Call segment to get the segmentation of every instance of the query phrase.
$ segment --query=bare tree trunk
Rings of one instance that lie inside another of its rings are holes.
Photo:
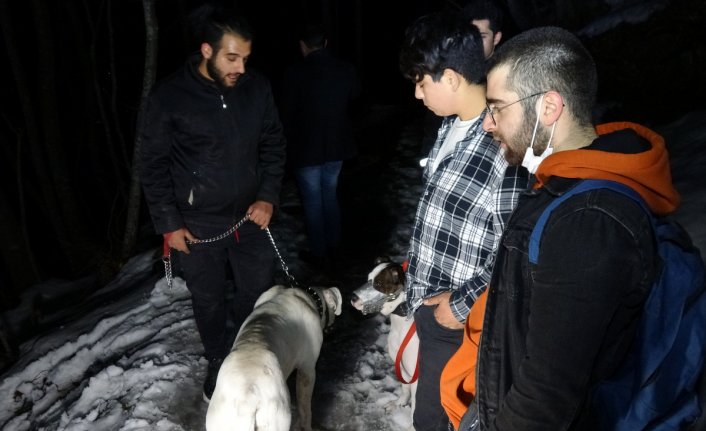
[[[119,194],[123,192],[124,188],[120,186],[122,175],[118,160],[118,156],[113,139],[103,94],[99,81],[96,54],[96,46],[97,34],[96,27],[99,27],[105,6],[105,0],[101,0],[97,14],[97,19],[95,23],[87,0],[83,0],[83,4],[88,24],[91,37],[89,55],[95,100],[102,126],[103,126],[105,143],[108,150],[111,155],[110,159],[114,175],[118,185],[117,189]],[[111,217],[113,216],[111,211]]]
[[[4,189],[0,188],[0,243],[4,246],[0,248],[0,254],[6,264],[12,286],[9,293],[12,299],[16,299],[24,287],[40,282],[40,273],[30,246],[28,232],[22,166],[23,132],[14,128],[8,121],[8,125],[15,133],[17,137],[17,143],[14,155],[8,154],[7,159],[15,158],[15,173],[17,188],[18,202],[11,202],[5,193]],[[4,296],[0,289],[0,298],[5,303],[14,302]],[[10,210],[15,207],[19,207],[17,213]]]
[[[4,37],[8,59],[15,81],[15,86],[19,96],[20,106],[26,128],[29,153],[34,173],[37,177],[41,195],[42,206],[45,210],[47,218],[56,236],[62,252],[68,258],[71,254],[70,243],[63,220],[59,203],[52,185],[52,181],[40,140],[36,115],[32,106],[30,93],[27,80],[27,72],[22,66],[17,48],[19,44],[15,38],[15,33],[10,19],[11,13],[7,0],[0,0],[0,25]]]
[[[25,288],[40,281],[39,273],[37,269],[35,260],[28,246],[26,234],[26,219],[18,220],[17,216],[10,211],[12,205],[8,198],[5,194],[5,190],[0,189],[0,241],[3,245],[0,249],[0,255],[7,266],[9,274],[9,279],[12,284],[10,292],[10,297],[17,297],[21,292]],[[0,298],[5,294],[0,292]]]
[[[140,132],[143,126],[144,112],[147,98],[156,78],[158,42],[158,23],[155,8],[155,0],[143,0],[144,15],[146,32],[145,49],[145,64],[143,76],[143,86],[137,120],[130,186],[128,201],[128,210],[121,254],[122,259],[127,259],[131,254],[136,243],[141,199],[141,192],[139,178],[141,146]]]
[[[125,140],[118,114],[117,103],[118,86],[117,85],[117,75],[115,57],[115,50],[114,35],[112,17],[112,0],[108,0],[106,11],[107,17],[108,42],[111,85],[111,94],[110,105],[115,131],[118,141],[117,145],[119,146],[121,159],[125,168],[129,169],[130,163],[127,154]]]
[[[363,34],[364,25],[365,25],[363,14],[363,5],[361,0],[355,0],[355,21],[354,25],[355,33],[354,37],[355,57],[357,68],[360,72],[364,70],[366,65],[364,61]]]
[[[63,224],[66,228],[63,233],[56,232],[61,241],[69,241],[61,245],[67,252],[66,256],[73,270],[84,269],[95,255],[95,250],[89,249],[91,244],[87,241],[86,226],[78,212],[77,201],[71,185],[68,166],[62,146],[61,133],[58,121],[59,111],[56,89],[56,71],[55,50],[51,30],[53,26],[48,9],[49,5],[40,0],[32,0],[31,4],[33,16],[35,20],[35,30],[37,39],[36,51],[42,61],[38,63],[36,81],[41,95],[39,102],[43,146],[47,159],[51,161],[48,165],[48,170]],[[65,232],[70,232],[71,237],[67,238]],[[37,170],[44,168],[37,166]]]

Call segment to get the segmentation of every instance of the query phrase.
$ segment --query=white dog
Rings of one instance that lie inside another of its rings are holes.
[[[316,376],[315,367],[323,341],[323,329],[332,324],[335,316],[341,313],[342,298],[338,288],[292,288],[278,285],[269,289],[259,297],[252,312],[240,328],[231,351],[222,364],[206,416],[206,430],[211,431],[265,431],[289,431],[291,421],[290,396],[286,381],[289,375],[296,369],[297,419],[296,429],[311,431],[311,400]]]
[[[399,351],[414,321],[406,317],[405,273],[401,265],[391,262],[387,257],[380,257],[375,260],[376,267],[368,274],[368,281],[362,286],[354,291],[351,301],[352,306],[364,314],[378,312],[390,318],[390,329],[387,340],[388,353],[395,362],[397,368]],[[398,369],[403,384],[400,396],[394,405],[403,406],[410,403],[412,413],[414,412],[417,381],[413,377],[417,368],[419,344],[419,340],[415,330],[404,348]]]

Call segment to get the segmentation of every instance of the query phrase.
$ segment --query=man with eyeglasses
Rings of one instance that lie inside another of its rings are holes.
[[[603,429],[594,423],[600,412],[591,409],[591,388],[617,370],[634,337],[641,309],[659,266],[649,216],[632,199],[603,188],[571,196],[556,206],[543,229],[536,263],[529,262],[530,235],[541,214],[557,197],[567,193],[583,179],[615,180],[637,191],[652,211],[660,216],[675,211],[680,199],[672,184],[663,138],[646,128],[632,123],[612,123],[594,127],[591,119],[597,90],[597,72],[592,57],[573,34],[553,26],[526,31],[505,43],[490,60],[487,82],[488,115],[483,119],[484,129],[492,133],[511,165],[525,165],[537,178],[531,190],[523,195],[507,226],[498,251],[488,294],[479,346],[475,397],[458,430],[576,430]]]
[[[485,290],[490,277],[496,248],[506,222],[516,204],[520,192],[526,188],[528,175],[524,169],[508,166],[499,148],[482,128],[485,111],[485,62],[482,39],[477,28],[461,17],[444,14],[435,14],[419,18],[407,30],[400,56],[400,67],[403,74],[415,83],[415,96],[437,115],[445,117],[424,171],[425,186],[416,213],[409,252],[407,300],[415,321],[420,342],[419,373],[413,424],[416,431],[447,430],[448,419],[440,403],[439,378],[444,365],[461,344],[463,323],[477,297]]]

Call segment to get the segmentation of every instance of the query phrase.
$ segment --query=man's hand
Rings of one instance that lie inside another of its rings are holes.
[[[450,329],[462,329],[464,326],[463,322],[459,322],[453,313],[450,306],[449,301],[452,292],[443,292],[443,293],[424,300],[424,305],[431,306],[435,306],[434,313],[435,318],[440,325]]]
[[[256,201],[247,209],[247,214],[251,221],[255,222],[262,229],[267,228],[271,219],[273,212],[273,206],[271,203],[263,201]]]
[[[190,252],[186,244],[186,240],[193,241],[198,239],[192,235],[189,230],[185,228],[182,228],[175,231],[163,234],[163,237],[166,239],[169,246],[171,248],[184,253],[189,254]]]

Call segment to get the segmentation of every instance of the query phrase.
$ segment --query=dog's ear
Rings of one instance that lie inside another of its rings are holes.
[[[339,289],[335,287],[331,287],[323,290],[325,300],[329,308],[333,308],[336,316],[341,315],[342,309],[342,297]]]
[[[256,301],[254,305],[255,308],[264,303],[270,300],[279,294],[281,290],[285,289],[285,287],[280,285],[275,285],[261,294]]]
[[[390,258],[387,256],[379,256],[375,259],[374,264],[376,266],[380,264],[383,263],[391,262]]]
[[[398,266],[395,266],[397,277],[396,283],[403,284],[405,284],[406,278],[406,274],[401,265],[396,265]]]

